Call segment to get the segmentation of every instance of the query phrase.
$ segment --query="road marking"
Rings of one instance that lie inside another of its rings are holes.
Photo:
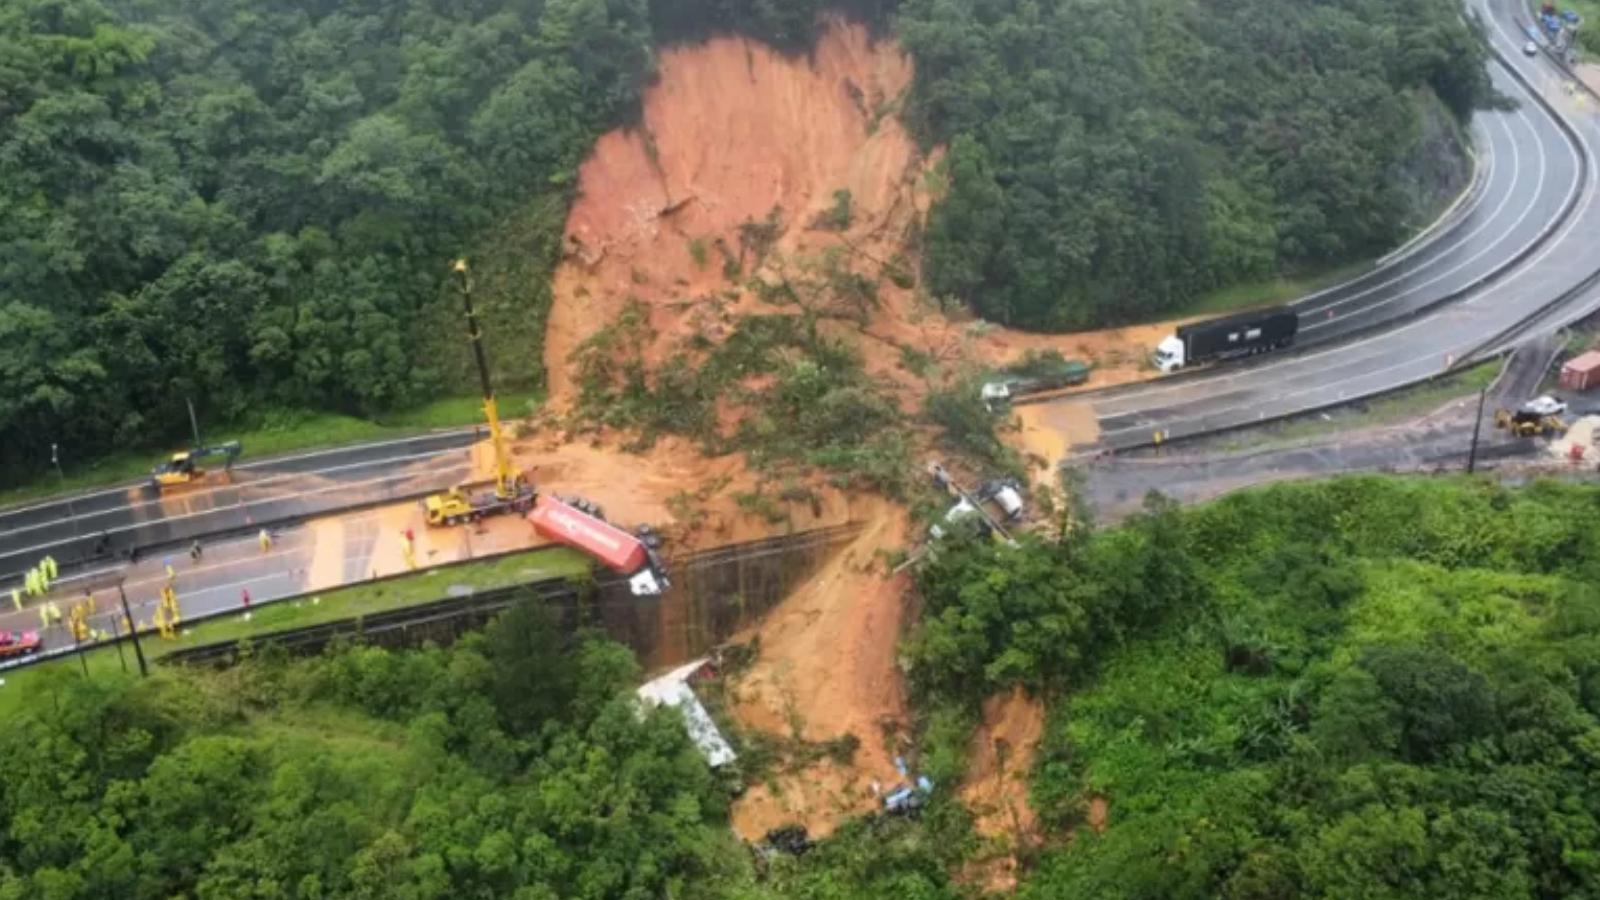
[[[1502,287],[1511,276],[1524,271],[1535,270],[1543,260],[1562,246],[1588,213],[1593,212],[1597,181],[1594,155],[1589,143],[1580,137],[1579,142],[1589,174],[1583,189],[1585,199],[1537,254],[1515,266],[1502,276]],[[1317,353],[1291,358],[1270,367],[1279,368],[1312,360],[1333,352],[1344,351],[1406,333],[1413,329],[1433,322],[1438,317],[1428,316],[1396,329],[1383,332],[1357,342],[1339,345]],[[1415,361],[1408,361],[1374,371],[1368,371],[1355,378],[1319,385],[1283,396],[1299,396],[1314,390],[1331,390],[1374,374],[1390,371]],[[1485,300],[1502,292],[1495,290],[1485,290],[1468,298],[1451,311],[1459,312],[1465,308],[1475,311],[1481,307]],[[1102,434],[1110,435],[1149,430],[1149,422],[1140,425],[1106,430]],[[1459,353],[1472,351],[1481,342],[1480,338],[1449,348]],[[1257,374],[1269,368],[1265,366],[1220,379],[1216,382],[1231,381],[1247,374]],[[1245,409],[1243,405],[1222,408],[1209,413],[1207,417]],[[1177,422],[1197,421],[1194,416]],[[1568,198],[1576,188],[1575,184],[1568,192]],[[1133,410],[1123,414],[1131,415],[1141,411]],[[1572,142],[1564,141],[1570,148]],[[1564,197],[1562,206],[1568,201]]]
[[[276,475],[263,480],[216,488],[211,494],[228,488],[241,493],[247,490],[259,490],[269,484],[294,478],[322,476],[351,469],[393,465],[441,456],[463,448],[452,448],[403,456],[353,463],[307,472]],[[85,523],[91,519],[137,510],[149,506],[180,502],[186,507],[192,505],[190,501],[200,499],[201,495],[195,494],[161,499],[148,500],[108,510],[102,510],[64,519],[53,520],[8,530],[4,534],[9,537],[44,528],[59,526],[63,522]],[[166,515],[110,530],[106,533],[157,524],[222,510],[293,498],[302,494],[272,494],[246,503],[242,500],[195,512]],[[57,546],[64,540],[33,548]],[[0,552],[0,556],[12,554]]]
[[[1595,163],[1592,151],[1586,142],[1581,142],[1584,149],[1584,157],[1589,166],[1590,175],[1584,189],[1587,199],[1538,254],[1512,268],[1509,274],[1536,268],[1540,262],[1558,248],[1578,225],[1584,213],[1593,210],[1593,198],[1596,191]],[[1277,396],[1282,397],[1293,397],[1319,390],[1331,390],[1373,375],[1391,371],[1417,362],[1415,357],[1377,370],[1368,370],[1353,378],[1323,384]],[[1338,349],[1346,349],[1404,333],[1434,320],[1436,316],[1429,316],[1394,330],[1381,333],[1363,341],[1342,345]],[[1459,313],[1463,307],[1474,307],[1495,292],[1485,291],[1472,296],[1451,311]],[[1112,435],[1148,431],[1149,423],[1102,431],[1103,435]],[[1482,338],[1475,338],[1447,348],[1457,354],[1470,352],[1482,342]],[[1206,414],[1205,419],[1247,408],[1244,404],[1222,408]],[[1293,361],[1309,360],[1329,351],[1309,356],[1297,357]],[[1175,420],[1180,423],[1199,421],[1199,416]],[[1368,391],[1356,397],[1369,395],[1376,391]],[[1170,430],[1170,426],[1163,423],[1163,430]]]
[[[1540,153],[1535,188],[1530,194],[1521,194],[1528,202],[1511,226],[1502,230],[1500,236],[1457,265],[1391,298],[1356,311],[1359,315],[1398,302],[1469,266],[1498,246],[1505,237],[1509,237],[1538,205],[1544,185],[1547,165],[1545,155]],[[1442,255],[1430,260],[1417,268],[1401,274],[1349,297],[1300,312],[1302,316],[1332,310],[1423,272]],[[1500,213],[1518,193],[1514,180],[1511,188],[1496,206],[1494,212],[1467,235],[1445,250],[1446,254],[1464,245],[1497,223]],[[1512,136],[1512,170],[1520,173],[1520,147]],[[1308,331],[1331,324],[1331,320],[1318,320],[1307,325],[1304,330]],[[1496,121],[1510,137],[1511,133],[1503,120],[1497,117]],[[1527,122],[1525,115],[1519,109],[1518,117]],[[1538,132],[1529,121],[1530,131]]]
[[[106,530],[104,534],[120,533],[152,525],[238,510],[265,503],[296,499],[330,492],[379,484],[386,482],[418,477],[415,473],[406,473],[355,482],[345,482],[295,494],[278,495],[249,503],[216,507],[212,509],[172,516],[157,521],[140,523]],[[5,556],[14,556],[43,551],[59,545],[51,543],[9,552]],[[404,502],[397,499],[393,502]]]
[[[1243,370],[1190,381],[1163,385],[1158,381],[1149,387],[1113,397],[1103,402],[1109,405],[1131,400],[1140,400],[1184,390],[1190,386],[1200,384],[1211,386],[1229,384],[1244,378],[1253,378],[1261,373],[1279,370],[1373,343],[1433,321],[1435,316],[1429,315],[1397,328],[1383,331],[1354,341],[1338,343],[1310,353],[1287,357]],[[1530,268],[1532,263],[1543,259],[1572,229],[1590,204],[1584,204],[1579,208],[1574,209],[1561,233],[1547,239],[1537,236],[1519,249],[1519,253],[1543,240],[1549,241],[1543,252],[1531,260],[1526,260],[1497,276],[1502,284],[1513,274]],[[1457,303],[1457,307],[1473,304],[1491,292],[1482,291]],[[1578,187],[1575,179],[1560,205],[1564,206]],[[1596,177],[1592,164],[1586,192],[1591,192]],[[1095,403],[1098,419],[1101,403],[1088,398]],[[1571,151],[1571,145],[1563,133],[1563,142]],[[1136,408],[1127,413],[1142,411]],[[1584,142],[1585,154],[1589,146]]]
[[[477,429],[459,429],[450,431],[434,432],[368,443],[350,444],[285,456],[279,456],[242,463],[231,468],[237,469],[252,469],[333,454],[384,447],[407,443],[420,443],[437,439],[462,436]],[[0,507],[0,522],[15,515],[56,506],[66,506],[69,501],[67,495],[23,506]],[[149,483],[147,479],[126,482],[116,487],[69,495],[71,503],[114,494],[123,494]],[[445,452],[466,447],[451,447],[434,452]],[[312,470],[307,472],[285,474],[314,474],[324,470]],[[216,486],[205,491],[220,490],[227,486]],[[200,496],[203,492],[197,491],[190,496]]]

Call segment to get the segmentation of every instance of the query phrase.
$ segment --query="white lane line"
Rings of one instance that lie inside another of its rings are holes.
[[[1541,262],[1564,243],[1583,218],[1583,213],[1592,210],[1596,192],[1595,161],[1592,150],[1587,143],[1580,141],[1591,174],[1584,187],[1585,200],[1547,245],[1534,256],[1515,267],[1507,274],[1515,274],[1522,271],[1536,269]],[[1313,391],[1331,390],[1357,381],[1375,374],[1380,374],[1415,363],[1417,359],[1413,356],[1401,362],[1375,370],[1365,370],[1355,377],[1330,383],[1317,384],[1309,388],[1276,396],[1283,397],[1300,396]],[[1426,324],[1432,324],[1433,316],[1429,316],[1394,330],[1381,333],[1365,340],[1351,344],[1341,345],[1340,349],[1346,349],[1399,335]],[[1478,337],[1444,348],[1448,352],[1460,353],[1474,349],[1484,338]],[[1486,291],[1464,301],[1460,307],[1470,307],[1475,311],[1483,301],[1500,292]],[[1150,430],[1150,426],[1146,424],[1106,430],[1102,434],[1111,435]],[[1247,408],[1244,404],[1226,407],[1207,413],[1204,419]],[[1201,416],[1175,420],[1180,423],[1200,421]],[[1306,356],[1291,361],[1304,361],[1314,357]],[[1437,350],[1428,355],[1437,359]],[[1238,424],[1249,424],[1247,420]]]
[[[1472,255],[1451,268],[1386,300],[1357,311],[1361,313],[1379,309],[1407,298],[1474,263],[1500,245],[1501,241],[1511,235],[1538,206],[1547,174],[1546,155],[1541,153],[1538,157],[1539,165],[1534,189],[1529,195],[1516,191],[1514,183],[1489,218],[1479,223],[1473,231],[1448,249],[1454,250],[1498,223],[1499,214],[1515,195],[1529,201],[1509,228],[1503,229],[1499,238],[1487,244]],[[1424,271],[1442,256],[1431,259],[1425,264],[1351,296],[1300,312],[1302,317],[1336,309],[1381,289],[1397,283]],[[1520,150],[1516,141],[1512,138],[1513,170],[1520,172]],[[1304,330],[1308,331],[1333,324],[1336,320],[1324,318],[1309,323]],[[1496,119],[1501,125],[1510,133],[1503,119]],[[1527,122],[1525,116],[1520,109],[1517,116]],[[1530,131],[1537,131],[1529,121]]]
[[[241,493],[246,490],[259,490],[270,483],[296,478],[327,475],[347,470],[406,463],[432,458],[464,448],[451,448],[403,456],[345,464],[311,472],[287,473],[258,481],[229,486],[220,486],[211,493],[230,488]],[[59,526],[63,522],[87,523],[91,519],[130,512],[150,506],[165,506],[168,502],[181,503],[187,507],[204,495],[192,494],[166,500],[156,499],[107,510],[102,510],[66,519],[58,519],[8,530],[4,533],[8,537],[39,529]],[[200,514],[221,509],[229,509],[282,499],[291,499],[301,494],[272,494],[254,499],[248,503],[240,501],[203,510]],[[181,519],[196,513],[166,515],[145,520],[139,525],[150,525]],[[125,526],[111,531],[127,530]]]
[[[476,429],[459,429],[451,431],[429,433],[368,443],[351,444],[291,455],[254,460],[236,465],[233,469],[250,469],[347,452],[386,447],[407,443],[416,443],[463,435]],[[0,507],[0,521],[12,516],[55,506],[65,506],[68,502],[68,497],[58,495],[55,499],[45,500],[25,506]],[[123,494],[146,483],[141,481],[125,482],[122,486],[69,495],[72,503],[115,494]],[[465,447],[452,447],[435,452],[446,452],[452,449],[465,449]],[[314,474],[318,469],[306,472],[289,474]],[[225,489],[226,486],[219,486],[206,491]],[[198,491],[191,496],[201,496]]]
[[[373,485],[418,477],[413,473],[390,475],[362,481],[345,482],[299,493],[280,495],[246,504],[222,506],[200,511],[171,516],[157,521],[140,523],[106,530],[104,534],[115,534],[164,523],[229,512],[262,504],[308,497],[330,492]],[[7,552],[7,557],[41,551],[57,546],[57,542]]]
[[[1396,283],[1425,270],[1454,251],[1474,240],[1488,228],[1496,224],[1506,205],[1515,197],[1537,197],[1537,192],[1531,195],[1517,190],[1517,182],[1522,175],[1520,165],[1520,145],[1503,116],[1495,116],[1490,121],[1505,135],[1511,151],[1511,183],[1507,185],[1491,213],[1480,221],[1467,233],[1416,268],[1408,269],[1383,282],[1371,286],[1347,298],[1319,306],[1312,306],[1298,311],[1302,317],[1334,308]],[[1499,166],[1500,153],[1490,150],[1488,165],[1490,178]],[[1393,300],[1405,299],[1421,287],[1417,287],[1398,294]],[[1322,326],[1323,321],[1306,326],[1306,330]],[[1305,303],[1321,295],[1317,294],[1299,301]],[[1376,309],[1392,301],[1385,301],[1369,308]],[[1430,251],[1436,245],[1429,245]]]
[[[1374,267],[1373,272],[1382,271],[1432,245],[1426,240],[1448,219],[1459,210],[1468,199],[1476,193],[1481,201],[1480,189],[1486,190],[1491,176],[1495,155],[1487,151],[1488,160],[1486,165],[1478,165],[1478,154],[1470,141],[1464,149],[1474,163],[1472,180],[1450,205],[1425,227],[1421,229],[1408,241],[1378,259]],[[1325,292],[1320,291],[1300,299],[1307,302]],[[1492,151],[1492,145],[1484,135],[1483,145]],[[1473,128],[1482,133],[1481,122],[1473,122]],[[1476,210],[1476,202],[1468,212]]]
[[[1335,344],[1306,354],[1289,357],[1242,370],[1205,379],[1164,385],[1156,384],[1147,389],[1109,399],[1104,405],[1121,404],[1128,401],[1142,401],[1159,395],[1182,391],[1193,385],[1222,386],[1244,379],[1253,379],[1261,374],[1299,365],[1334,354],[1341,354],[1432,322],[1434,315],[1429,315],[1394,329],[1379,332],[1354,341]],[[1502,283],[1512,275],[1530,268],[1531,264],[1542,259],[1563,240],[1582,216],[1583,208],[1575,209],[1559,235],[1551,237],[1549,245],[1531,260],[1526,260],[1499,276]],[[1142,408],[1123,411],[1109,411],[1100,415],[1101,403],[1095,403],[1098,419],[1141,412]],[[1487,293],[1481,292],[1460,302],[1457,306],[1471,305]],[[1575,179],[1560,205],[1564,207],[1578,187]],[[1537,236],[1519,249],[1519,254],[1542,239]],[[1591,173],[1588,191],[1595,179]],[[1570,142],[1563,140],[1571,151]]]
[[[1145,388],[1099,401],[1089,398],[1084,398],[1095,404],[1098,418],[1107,418],[1144,411],[1142,407],[1124,411],[1113,409],[1100,415],[1101,405],[1114,407],[1129,401],[1138,401],[1183,390],[1195,384],[1220,385],[1323,357],[1333,353],[1339,353],[1380,340],[1390,334],[1401,333],[1430,320],[1430,316],[1405,325],[1398,329],[1382,332],[1351,342],[1341,343],[1310,353],[1267,363],[1236,372],[1199,380],[1162,385],[1158,381]],[[1576,159],[1578,155],[1550,111],[1541,104],[1534,103],[1561,133],[1562,142]],[[1564,238],[1584,210],[1576,208],[1561,236],[1552,239],[1551,247]],[[1528,268],[1528,259],[1522,264],[1500,275],[1502,280],[1511,274]],[[1569,187],[1560,206],[1565,206],[1577,187],[1575,180]],[[1537,235],[1520,249],[1519,254],[1540,241]],[[1590,185],[1595,179],[1594,168],[1590,165]],[[1590,152],[1587,143],[1581,140],[1586,156]],[[1474,297],[1463,300],[1461,306],[1474,302]],[[1534,259],[1542,259],[1550,250],[1546,249]]]

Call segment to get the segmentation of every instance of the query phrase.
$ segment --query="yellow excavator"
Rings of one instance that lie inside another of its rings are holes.
[[[1567,404],[1549,396],[1541,396],[1528,401],[1513,411],[1502,408],[1496,410],[1494,419],[1496,427],[1518,437],[1558,436],[1566,432],[1567,424],[1559,415],[1567,410]]]
[[[158,491],[163,488],[189,484],[204,477],[207,471],[200,466],[200,462],[212,458],[222,458],[225,471],[229,471],[242,450],[241,444],[235,440],[220,445],[207,447],[197,447],[175,453],[152,469],[151,486]]]
[[[475,521],[487,516],[514,512],[526,514],[533,506],[538,492],[514,468],[505,442],[481,337],[481,333],[472,303],[470,274],[465,260],[456,260],[453,268],[463,300],[469,335],[479,375],[495,463],[495,480],[492,492],[472,493],[465,484],[428,497],[423,501],[427,523],[432,526],[446,526]]]

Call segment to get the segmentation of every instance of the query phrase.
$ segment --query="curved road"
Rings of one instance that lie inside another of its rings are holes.
[[[1069,432],[1089,406],[1100,430],[1098,449],[1122,449],[1150,444],[1159,430],[1166,439],[1179,439],[1327,406],[1391,389],[1436,375],[1458,362],[1503,346],[1515,335],[1555,327],[1598,301],[1588,284],[1600,264],[1593,237],[1600,232],[1593,146],[1600,146],[1600,131],[1591,97],[1566,90],[1561,71],[1542,56],[1524,57],[1517,9],[1510,3],[1475,1],[1470,7],[1479,12],[1501,60],[1491,70],[1497,88],[1519,102],[1515,111],[1478,113],[1477,132],[1488,137],[1486,198],[1465,217],[1471,227],[1456,226],[1438,242],[1440,251],[1406,258],[1404,270],[1372,282],[1353,295],[1343,288],[1300,301],[1303,332],[1314,339],[1340,332],[1351,338],[1334,346],[1314,346],[1182,376],[1049,400],[1026,413],[1037,425]],[[1531,86],[1575,129],[1575,140],[1529,92]],[[1350,333],[1410,316],[1408,321],[1363,337]],[[1465,292],[1465,298],[1440,304],[1454,292]],[[1512,77],[1512,65],[1529,84]]]
[[[1500,91],[1520,101],[1516,110],[1478,113],[1473,126],[1480,159],[1476,185],[1467,200],[1423,239],[1358,278],[1295,302],[1302,316],[1300,352],[1040,403],[1028,412],[1043,424],[1080,418],[1086,402],[1099,425],[1101,447],[1122,448],[1149,443],[1155,431],[1178,438],[1341,402],[1427,377],[1517,332],[1555,327],[1580,309],[1600,304],[1600,294],[1584,294],[1552,307],[1549,303],[1583,281],[1595,265],[1592,236],[1600,232],[1590,141],[1600,146],[1600,131],[1582,96],[1563,92],[1561,74],[1548,60],[1523,57],[1515,0],[1471,0],[1503,60],[1490,68]],[[473,431],[460,431],[344,448],[235,466],[233,483],[154,498],[137,485],[0,510],[0,589],[8,588],[46,552],[68,566],[114,565],[135,548],[177,543],[279,520],[396,499],[446,486],[467,476]],[[1577,145],[1507,69],[1513,65],[1580,130]]]

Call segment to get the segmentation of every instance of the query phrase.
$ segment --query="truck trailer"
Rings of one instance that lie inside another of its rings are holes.
[[[540,535],[596,558],[614,571],[628,578],[630,590],[635,596],[659,595],[670,585],[662,561],[646,541],[557,498],[541,494],[526,518]]]
[[[1298,329],[1298,313],[1281,306],[1246,312],[1182,326],[1160,342],[1153,356],[1153,363],[1162,372],[1169,373],[1185,366],[1255,354],[1292,345]]]

